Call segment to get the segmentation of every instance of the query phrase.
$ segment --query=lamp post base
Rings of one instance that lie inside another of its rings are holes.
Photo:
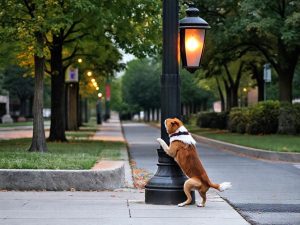
[[[145,191],[145,201],[147,204],[166,205],[176,205],[186,200],[186,196],[183,191],[182,189],[177,190],[175,189],[155,189],[147,188]]]
[[[145,200],[146,204],[169,205],[176,205],[185,201],[187,198],[183,190],[183,186],[187,178],[173,159],[167,155],[166,155],[164,151],[160,149],[157,150],[159,158],[158,161],[158,168],[156,173],[149,181],[145,187]],[[191,194],[193,199],[192,204],[196,203],[195,202],[194,190]]]

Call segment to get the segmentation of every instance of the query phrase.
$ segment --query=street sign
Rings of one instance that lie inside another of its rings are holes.
[[[264,65],[264,81],[267,82],[271,82],[271,70],[270,63],[268,63]]]
[[[69,66],[66,71],[65,76],[65,82],[67,83],[71,83],[78,82],[78,68],[75,68],[71,66]]]

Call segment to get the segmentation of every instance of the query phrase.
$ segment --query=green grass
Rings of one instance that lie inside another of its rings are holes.
[[[195,126],[187,126],[190,132],[206,137],[226,142],[244,146],[273,151],[282,152],[300,152],[300,135],[279,135],[275,134],[269,135],[253,135],[243,134],[231,133],[227,131],[215,130],[213,129],[199,128]]]
[[[31,121],[28,121],[24,122],[20,122],[8,123],[0,124],[0,128],[8,128],[13,127],[28,126],[32,126],[33,124],[33,122]]]
[[[66,143],[47,143],[48,149],[48,153],[43,153],[27,152],[31,142],[31,139],[17,139],[15,140],[4,140],[0,141],[0,168],[13,169],[90,169],[95,164],[97,160],[104,159],[117,160],[121,158],[121,149],[125,147],[123,143],[106,142],[82,140],[73,140]]]

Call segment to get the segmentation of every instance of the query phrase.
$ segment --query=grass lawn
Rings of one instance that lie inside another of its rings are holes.
[[[31,143],[31,139],[17,139],[13,140],[0,140],[0,169],[15,169],[90,169],[96,162],[98,160],[102,159],[117,160],[121,159],[121,149],[126,147],[123,143],[80,140],[72,140],[67,143],[47,143],[48,149],[48,153],[42,153],[28,152],[27,150]]]
[[[187,126],[190,132],[206,137],[226,142],[255,148],[267,150],[283,152],[300,152],[300,135],[279,135],[275,134],[269,135],[253,135],[243,134],[231,133],[227,131],[218,130],[202,128],[199,128],[195,126]]]
[[[6,123],[0,124],[0,128],[16,127],[23,126],[32,126],[33,124],[33,122],[31,121],[25,121],[27,122],[22,122]]]
[[[27,150],[31,143],[31,139],[0,140],[0,169],[89,169],[99,160],[103,159],[114,160],[118,160],[122,159],[121,150],[125,148],[125,143],[96,141],[89,140],[89,138],[93,136],[97,130],[97,125],[94,118],[92,118],[89,123],[83,124],[78,131],[66,131],[66,136],[69,141],[66,143],[55,143],[49,142],[47,143],[48,149],[47,153],[28,152]],[[26,125],[31,122],[25,122],[23,123],[18,123],[10,124],[11,126]]]

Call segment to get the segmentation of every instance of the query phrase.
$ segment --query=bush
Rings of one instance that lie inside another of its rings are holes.
[[[246,132],[249,134],[267,134],[276,133],[278,128],[278,122],[280,103],[277,101],[267,101],[263,102],[259,102],[256,106],[249,107],[249,118],[248,123],[246,127]]]
[[[247,124],[249,119],[249,108],[232,108],[232,109],[229,114],[228,125],[228,130],[232,132],[245,133]]]
[[[197,124],[198,126],[204,128],[225,129],[227,128],[227,121],[228,113],[226,112],[217,113],[215,112],[203,112],[205,113],[201,113],[198,115]]]
[[[297,133],[300,133],[300,103],[295,103],[297,104],[293,104],[293,107],[295,115],[295,128]]]
[[[278,125],[278,133],[281,134],[295,134],[296,132],[296,117],[294,108],[292,104],[287,102],[285,103],[281,103],[279,112]]]
[[[189,115],[183,115],[182,117],[182,121],[184,124],[195,125],[196,125],[198,116],[197,114],[191,114]]]

